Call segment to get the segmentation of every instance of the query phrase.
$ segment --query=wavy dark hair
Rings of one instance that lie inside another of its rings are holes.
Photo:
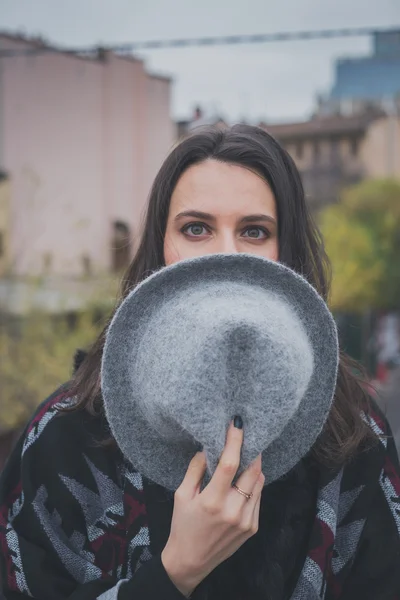
[[[321,236],[307,205],[301,180],[297,169],[291,157],[274,138],[262,129],[245,125],[237,125],[223,130],[212,127],[195,131],[176,145],[165,161],[156,177],[150,193],[143,232],[137,252],[123,280],[120,298],[120,303],[134,287],[155,270],[164,265],[164,239],[171,197],[178,180],[189,167],[210,159],[247,168],[258,174],[268,183],[274,194],[277,206],[279,257],[280,261],[306,278],[324,300],[328,300],[330,284],[330,267]],[[373,434],[362,418],[362,411],[368,412],[369,403],[367,391],[357,375],[361,369],[341,352],[336,391],[332,407],[325,428],[314,445],[311,455],[317,464],[334,468],[347,462],[367,440],[372,441]],[[84,409],[93,414],[102,413],[102,403],[100,379],[101,361],[107,326],[95,342],[72,380],[70,393],[77,398],[74,410]],[[247,565],[245,572],[237,565],[236,570],[242,571],[242,582],[247,581],[252,592],[252,598],[281,598],[282,587],[276,583],[283,573],[278,568],[276,577],[270,574],[259,554],[265,555],[265,545],[260,532],[259,538],[252,541],[254,561],[250,559],[250,564],[259,565],[256,572],[249,572],[249,557],[242,563]],[[222,580],[228,581],[227,570],[231,561],[226,561],[225,566],[220,568],[221,576],[213,589],[217,589]],[[209,598],[217,597],[205,585],[203,593],[201,587],[196,597]],[[260,583],[255,590],[255,581]]]

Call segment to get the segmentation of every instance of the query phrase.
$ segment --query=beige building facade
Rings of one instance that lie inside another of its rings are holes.
[[[311,206],[316,209],[337,200],[343,188],[368,178],[400,178],[400,116],[382,114],[363,114],[346,117],[337,115],[326,117],[317,117],[305,122],[270,125],[263,123],[260,126],[276,138],[286,149],[294,160],[301,174],[306,194]]]

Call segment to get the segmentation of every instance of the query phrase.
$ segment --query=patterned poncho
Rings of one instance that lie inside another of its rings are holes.
[[[0,546],[3,593],[7,600],[34,598],[38,600],[151,600],[182,600],[182,596],[169,579],[161,562],[160,555],[168,536],[173,499],[146,479],[125,461],[116,447],[99,443],[108,433],[103,419],[81,412],[60,413],[59,408],[70,402],[64,389],[51,397],[39,408],[13,452],[0,481]],[[330,470],[321,467],[315,475],[315,493],[306,534],[296,548],[296,558],[282,598],[293,600],[400,600],[400,480],[398,458],[386,421],[379,412],[374,411],[367,419],[381,440],[370,450],[363,452],[342,469]],[[210,592],[209,598],[223,598]],[[260,516],[260,536],[264,526]],[[244,593],[243,600],[253,597]]]

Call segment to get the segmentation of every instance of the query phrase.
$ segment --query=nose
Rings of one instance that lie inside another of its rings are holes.
[[[220,235],[217,241],[217,247],[216,252],[224,254],[239,253],[239,248],[236,239],[232,232],[228,231]]]

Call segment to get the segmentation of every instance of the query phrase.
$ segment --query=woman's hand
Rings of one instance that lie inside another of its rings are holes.
[[[201,484],[206,468],[205,453],[198,453],[190,463],[185,478],[175,494],[174,508],[169,539],[162,553],[162,561],[165,569],[173,583],[184,595],[189,596],[202,580],[221,563],[234,554],[243,543],[258,531],[260,500],[265,478],[261,471],[261,454],[242,474],[236,483],[245,493],[254,495],[249,500],[231,486],[239,467],[241,448],[243,441],[243,431],[232,424],[229,428],[225,447],[214,475],[205,489],[200,493]]]

